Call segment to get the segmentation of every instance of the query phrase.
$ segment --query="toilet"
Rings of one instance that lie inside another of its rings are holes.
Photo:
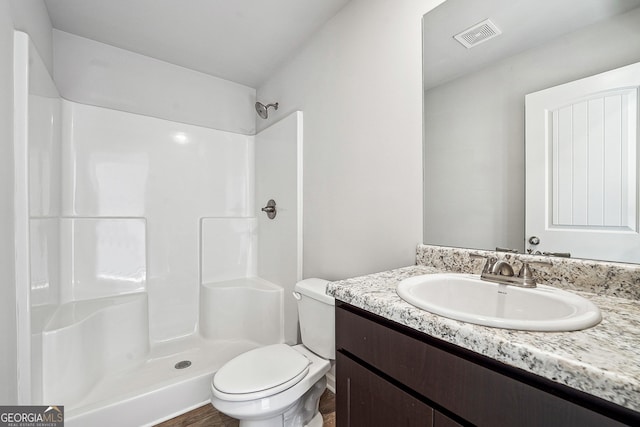
[[[295,285],[294,297],[297,301],[302,343],[298,345],[275,344],[262,347],[244,353],[227,362],[214,376],[211,383],[211,403],[218,411],[240,420],[240,427],[322,427],[322,417],[318,410],[318,402],[326,387],[326,374],[331,367],[330,360],[335,360],[334,299],[324,293],[328,281],[314,278],[301,281]]]

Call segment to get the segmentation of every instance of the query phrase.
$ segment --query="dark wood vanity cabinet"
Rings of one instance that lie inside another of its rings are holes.
[[[337,382],[336,399],[337,427],[414,426],[452,427],[469,425],[509,427],[543,426],[548,427],[601,427],[631,425],[640,426],[640,414],[614,404],[442,341],[337,300],[336,308]]]
[[[429,427],[433,426],[433,408],[379,376],[371,373],[368,369],[343,354],[338,353],[336,358],[337,362],[337,376],[346,380],[341,384],[346,386],[337,389],[337,395],[343,394],[344,400],[348,403],[346,412],[341,411],[340,415],[344,415],[337,423],[341,425],[358,426],[422,426]]]

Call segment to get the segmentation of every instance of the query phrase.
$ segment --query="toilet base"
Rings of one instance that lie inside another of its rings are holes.
[[[313,418],[305,427],[323,427],[323,418],[321,413],[319,411]]]
[[[322,417],[318,410],[319,402],[321,396],[326,388],[326,378],[323,376],[320,380],[315,383],[305,394],[292,405],[284,411],[284,413],[274,417],[266,419],[260,419],[240,420],[239,427],[322,427]]]

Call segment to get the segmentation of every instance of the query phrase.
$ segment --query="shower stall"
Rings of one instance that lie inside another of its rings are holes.
[[[296,112],[255,135],[245,135],[69,101],[60,97],[55,84],[26,34],[16,31],[14,51],[15,101],[15,158],[16,182],[15,211],[16,285],[18,320],[19,400],[20,404],[64,405],[68,426],[149,425],[208,402],[210,377],[222,364],[244,351],[269,343],[297,342],[296,308],[291,292],[296,281],[301,279],[302,175],[302,112]],[[278,215],[272,221],[260,210],[269,199],[277,200]]]

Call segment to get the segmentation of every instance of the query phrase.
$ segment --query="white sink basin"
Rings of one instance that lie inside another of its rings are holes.
[[[474,275],[447,273],[449,274],[429,274],[405,279],[398,284],[397,293],[402,299],[419,308],[445,317],[476,324],[507,329],[535,331],[571,331],[589,328],[601,322],[600,309],[588,300],[578,295],[548,286],[540,285],[535,288],[524,288],[485,281]]]

